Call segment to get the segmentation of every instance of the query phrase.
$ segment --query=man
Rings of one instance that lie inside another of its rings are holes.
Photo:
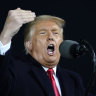
[[[1,60],[0,67],[0,96],[82,96],[84,95],[84,91],[80,77],[75,73],[62,69],[59,64],[60,58],[59,47],[61,43],[63,40],[63,28],[65,21],[62,19],[57,17],[46,15],[42,15],[38,17],[35,16],[35,13],[27,10],[27,11],[17,8],[18,9],[9,11],[3,30],[1,33],[0,38],[0,51],[1,57],[0,55]],[[26,51],[27,56],[13,56],[11,52],[10,47],[11,41],[13,37],[19,30],[22,25],[29,22],[31,22],[27,25],[24,39],[24,43]]]

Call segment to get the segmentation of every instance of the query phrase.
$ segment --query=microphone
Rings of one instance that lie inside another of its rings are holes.
[[[87,50],[86,46],[82,44],[79,44],[78,42],[70,40],[64,40],[61,44],[59,48],[59,50],[61,54],[62,57],[70,59],[79,57],[84,54]]]

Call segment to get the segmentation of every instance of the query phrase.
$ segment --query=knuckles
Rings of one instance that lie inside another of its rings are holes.
[[[23,10],[19,8],[18,8],[14,10],[9,10],[8,13],[8,18],[6,19],[10,19],[11,22],[15,22],[19,24],[23,23],[21,24],[23,24],[34,20],[36,16],[34,11],[33,13],[31,10]],[[31,18],[31,19],[30,20],[30,18]]]

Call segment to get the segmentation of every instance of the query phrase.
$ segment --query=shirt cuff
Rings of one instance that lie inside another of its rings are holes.
[[[0,55],[5,55],[6,52],[10,49],[11,45],[11,41],[7,44],[5,45],[4,46],[0,40]]]

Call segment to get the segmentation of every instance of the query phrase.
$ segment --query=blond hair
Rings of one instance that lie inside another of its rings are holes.
[[[34,26],[39,22],[44,21],[52,21],[56,23],[61,29],[62,27],[62,35],[63,33],[63,28],[65,24],[65,21],[62,19],[61,18],[49,15],[41,15],[37,17],[36,16],[35,20],[27,24],[26,28],[25,29],[24,40],[24,44],[26,53],[28,53],[28,48],[27,50],[26,42],[30,40],[31,38],[32,40],[32,37],[35,31],[34,32],[35,28]]]

